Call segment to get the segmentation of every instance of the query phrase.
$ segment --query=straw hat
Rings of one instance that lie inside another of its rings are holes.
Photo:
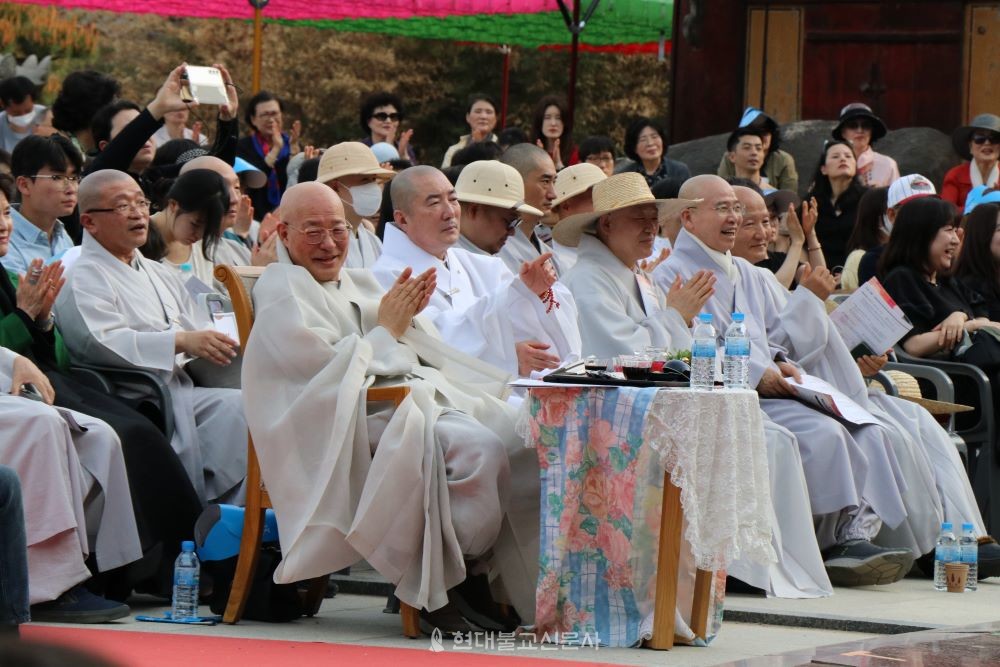
[[[627,172],[609,177],[595,185],[592,192],[594,212],[577,214],[560,220],[554,229],[553,236],[560,244],[571,247],[577,247],[583,233],[595,234],[597,220],[604,215],[637,205],[648,204],[656,204],[661,222],[685,209],[694,207],[703,201],[682,199],[656,200],[652,194],[643,176],[635,172]]]
[[[955,151],[965,160],[972,160],[972,156],[969,147],[969,143],[976,130],[980,130],[992,133],[1000,133],[1000,117],[993,114],[986,113],[975,116],[967,126],[962,126],[956,129],[952,134],[952,144]]]
[[[476,203],[540,217],[544,215],[543,212],[525,203],[523,180],[519,172],[512,167],[495,160],[481,160],[470,163],[463,168],[455,185],[456,194],[459,201],[463,203]]]
[[[381,167],[371,148],[360,142],[342,142],[327,149],[321,157],[318,169],[317,181],[321,183],[327,183],[343,176],[354,175],[372,175],[388,179],[394,176],[394,172]]]
[[[558,173],[554,186],[557,196],[552,202],[553,207],[575,196],[585,192],[590,188],[607,178],[603,170],[593,164],[586,162],[582,162],[565,168]]]
[[[973,407],[965,405],[933,400],[922,397],[920,387],[915,377],[902,371],[890,370],[886,372],[897,386],[900,397],[920,405],[933,415],[939,415],[973,411]]]

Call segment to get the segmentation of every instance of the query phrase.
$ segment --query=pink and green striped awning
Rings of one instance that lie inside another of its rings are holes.
[[[558,48],[569,43],[571,38],[555,0],[272,0],[263,11],[266,20],[353,32],[366,32],[476,43],[505,44],[535,48]],[[602,0],[581,35],[582,49],[625,51],[654,50],[663,42],[668,49],[672,28],[673,0]],[[53,5],[76,9],[125,13],[150,13],[167,16],[228,19],[251,19],[254,11],[246,0],[14,0],[26,4]],[[580,0],[585,9],[591,0]],[[567,6],[572,7],[572,0],[566,0]]]

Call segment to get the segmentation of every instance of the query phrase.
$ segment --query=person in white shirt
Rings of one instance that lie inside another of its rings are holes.
[[[165,113],[163,117],[163,124],[152,136],[154,144],[158,147],[173,139],[186,139],[194,141],[201,146],[209,146],[208,137],[202,132],[202,125],[200,121],[196,122],[194,129],[186,127],[190,113],[186,108]]]
[[[391,188],[395,221],[386,225],[383,252],[372,271],[386,290],[408,267],[419,273],[434,266],[438,281],[425,315],[432,319],[446,341],[460,350],[515,375],[528,376],[531,371],[549,369],[580,358],[580,339],[576,323],[576,308],[569,291],[555,280],[546,254],[520,265],[516,275],[498,258],[457,248],[461,226],[488,251],[501,250],[522,217],[540,212],[525,203],[520,177],[513,168],[495,161],[478,161],[466,166],[454,188],[441,171],[429,166],[412,167],[398,174]]]
[[[522,224],[501,250],[500,257],[512,272],[517,272],[523,262],[533,260],[543,254],[553,252],[549,244],[556,217],[551,210],[556,197],[555,184],[557,173],[551,157],[545,150],[533,144],[523,143],[511,146],[503,154],[500,161],[514,168],[522,177],[525,194],[525,203],[540,211],[541,215],[524,215]],[[552,263],[558,276],[563,270],[557,258],[553,256]]]
[[[381,167],[370,147],[360,142],[342,142],[327,149],[321,156],[316,181],[327,185],[335,191],[345,207],[345,213],[352,228],[350,241],[351,249],[347,261],[347,268],[371,268],[382,252],[382,243],[376,235],[369,220],[377,217],[381,206],[383,185],[395,175],[393,171]]]

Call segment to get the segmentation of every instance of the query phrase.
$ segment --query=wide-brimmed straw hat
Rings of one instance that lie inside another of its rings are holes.
[[[327,149],[322,155],[318,168],[317,181],[321,183],[328,183],[341,177],[351,175],[372,175],[387,179],[394,177],[395,172],[382,168],[371,148],[361,142],[342,142]]]
[[[974,411],[973,407],[965,405],[929,399],[922,397],[920,387],[915,377],[902,371],[890,370],[886,371],[899,391],[899,397],[921,405],[933,415],[940,415]]]
[[[455,185],[456,194],[459,201],[465,203],[473,203],[497,207],[506,210],[510,210],[539,217],[544,216],[543,212],[525,203],[523,180],[519,172],[510,166],[495,160],[481,160],[470,163],[463,168]]]
[[[868,120],[872,123],[872,134],[870,143],[874,144],[878,140],[886,135],[888,131],[886,124],[875,114],[869,106],[863,103],[852,103],[847,105],[841,110],[838,122],[832,132],[833,137],[838,140],[844,140],[842,133],[843,127],[848,121],[859,118],[864,118]]]
[[[653,204],[658,208],[660,222],[686,209],[697,206],[702,200],[673,199],[663,200],[655,199],[642,175],[634,171],[610,176],[594,186],[592,192],[594,211],[570,216],[559,221],[553,231],[553,236],[556,241],[565,246],[576,247],[583,233],[595,234],[597,220],[604,215],[638,205]]]
[[[582,162],[565,168],[558,173],[554,186],[557,196],[552,202],[553,207],[577,195],[581,194],[607,178],[603,170],[593,164],[586,162]]]
[[[963,159],[972,161],[972,157],[969,145],[972,135],[976,130],[980,130],[1000,134],[1000,117],[993,114],[986,113],[975,116],[968,125],[957,128],[952,135],[952,142],[954,149]]]

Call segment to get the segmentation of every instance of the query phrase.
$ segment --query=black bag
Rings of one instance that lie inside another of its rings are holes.
[[[261,549],[251,587],[243,615],[245,619],[269,622],[287,622],[300,618],[304,613],[302,601],[296,584],[276,584],[273,580],[274,573],[281,560],[281,554],[276,545],[264,544]],[[224,613],[235,573],[238,557],[234,556],[223,560],[203,562],[202,567],[213,579],[213,589],[210,601],[211,611],[216,614]]]

